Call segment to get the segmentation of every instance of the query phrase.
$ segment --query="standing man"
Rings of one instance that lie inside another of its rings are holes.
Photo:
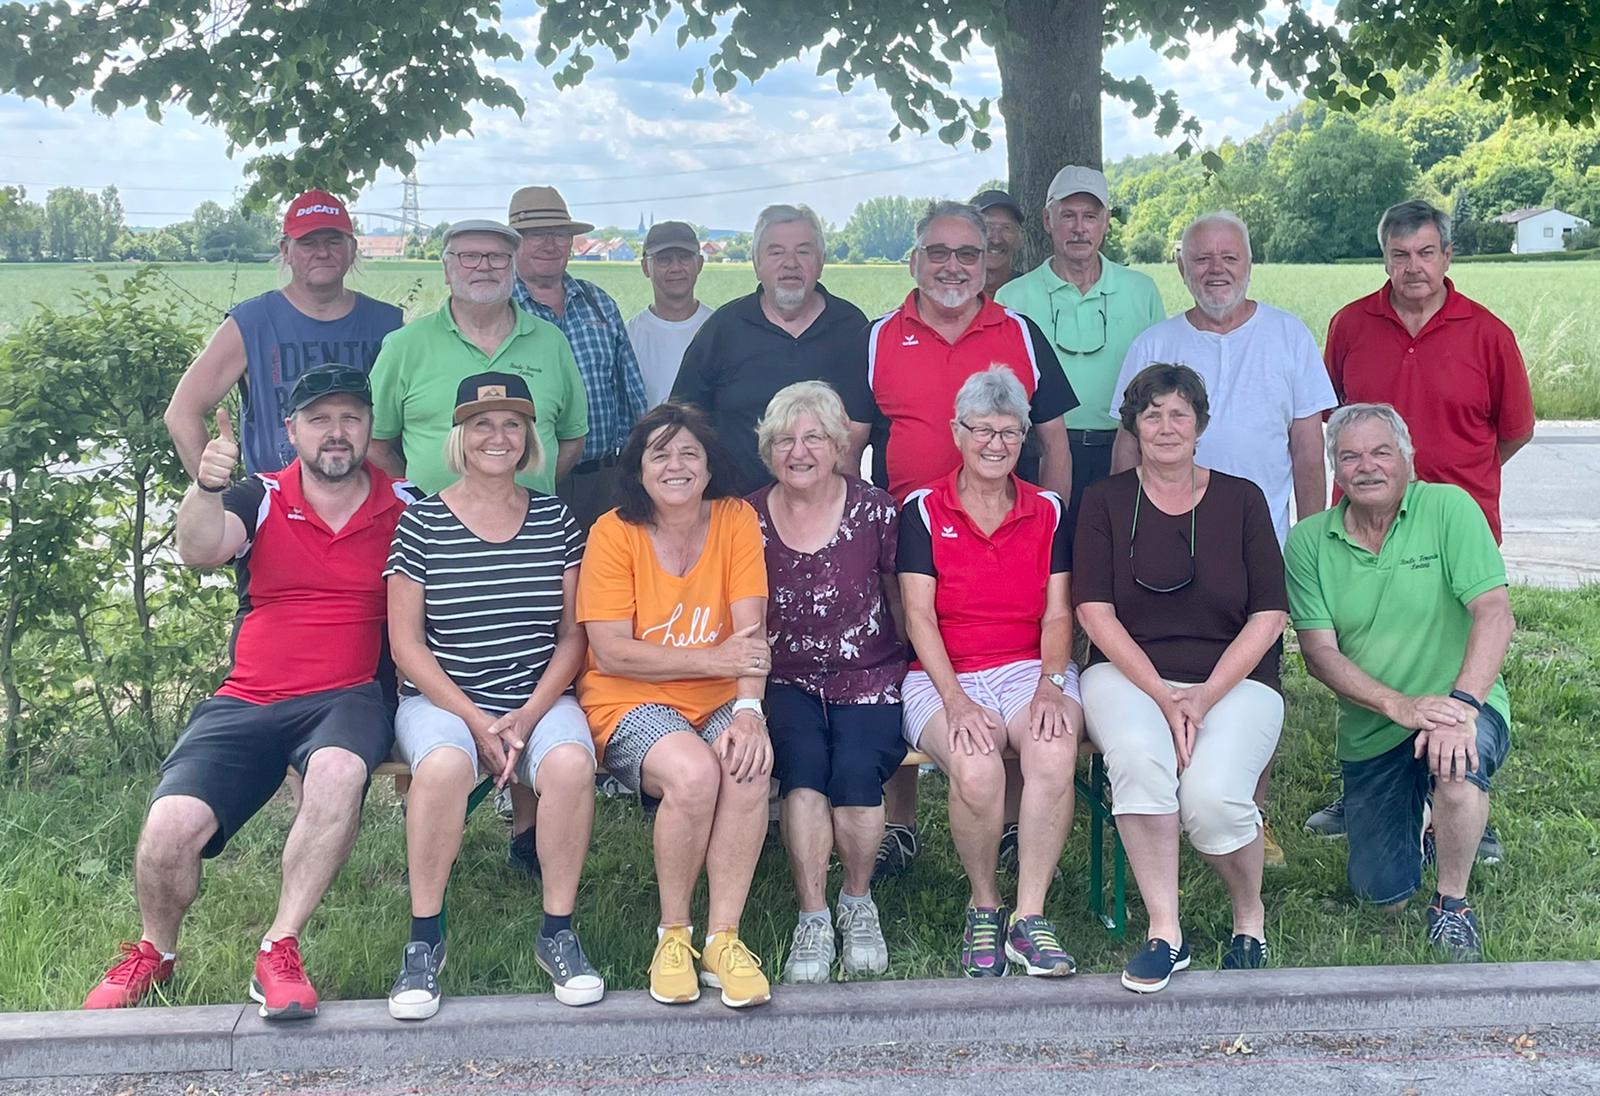
[[[1509,699],[1500,672],[1514,628],[1504,563],[1481,509],[1459,486],[1414,480],[1412,440],[1403,419],[1388,405],[1350,404],[1334,412],[1328,423],[1328,452],[1343,499],[1331,509],[1302,521],[1291,532],[1285,557],[1291,611],[1308,671],[1338,698],[1337,747],[1348,806],[1348,884],[1359,898],[1399,911],[1422,883],[1422,851],[1418,836],[1431,795],[1438,886],[1427,909],[1428,941],[1450,962],[1481,959],[1480,925],[1466,898],[1474,860],[1488,817],[1492,778],[1509,753]]]
[[[375,680],[386,615],[384,568],[394,531],[411,492],[365,459],[371,427],[371,399],[364,371],[329,364],[303,372],[286,397],[286,431],[297,456],[286,468],[230,483],[240,451],[225,413],[217,411],[218,436],[202,448],[191,485],[176,514],[176,545],[184,564],[209,569],[234,564],[240,604],[229,675],[215,695],[200,704],[163,765],[135,854],[134,883],[143,930],[83,1002],[86,1009],[132,1007],[172,974],[182,920],[199,893],[204,859],[213,858],[280,787],[290,766],[304,778],[304,796],[285,840],[277,912],[261,940],[248,992],[267,1020],[306,1019],[318,1013],[318,996],[304,969],[297,939],[354,845],[370,774],[389,754],[394,732]]]
[[[653,225],[645,236],[641,268],[653,287],[653,302],[627,321],[626,329],[644,381],[647,405],[652,408],[669,398],[685,352],[697,332],[713,312],[695,297],[696,282],[705,262],[693,227],[682,221],[668,221]]]
[[[524,239],[504,224],[487,220],[470,220],[454,223],[444,235],[442,261],[450,296],[436,312],[416,320],[387,341],[373,370],[374,415],[372,452],[376,461],[395,474],[402,474],[428,494],[435,494],[457,478],[446,466],[444,445],[453,423],[457,387],[467,376],[494,371],[518,374],[527,382],[535,407],[535,426],[544,452],[557,454],[552,466],[518,472],[517,483],[545,494],[554,494],[556,481],[578,462],[588,429],[585,394],[571,348],[558,328],[511,305],[513,256]]]
[[[567,274],[574,235],[592,230],[594,225],[573,220],[560,193],[553,187],[530,186],[518,190],[511,199],[508,221],[522,241],[516,250],[515,305],[558,327],[570,344],[587,397],[589,431],[577,464],[564,469],[556,489],[586,532],[598,516],[616,505],[616,460],[629,431],[647,409],[645,386],[618,305],[602,288]]]
[[[1420,199],[1392,206],[1381,217],[1377,232],[1389,280],[1374,293],[1344,306],[1330,321],[1324,356],[1338,401],[1389,403],[1408,422],[1415,444],[1415,475],[1428,482],[1456,484],[1467,491],[1483,511],[1496,543],[1503,537],[1500,512],[1501,468],[1532,437],[1535,421],[1527,370],[1511,330],[1485,307],[1459,293],[1446,275],[1452,258],[1449,217]],[[1310,816],[1305,828],[1318,836],[1337,837],[1346,832],[1345,805],[1342,797]],[[1503,858],[1503,849],[1492,827],[1486,827],[1479,856],[1490,864]]]
[[[972,200],[971,205],[977,209],[985,222],[987,233],[983,293],[992,299],[999,288],[1019,276],[1015,266],[1021,244],[1024,213],[1020,205],[1008,192],[998,189],[991,189],[980,192]]]
[[[344,203],[324,190],[305,191],[291,203],[285,215],[279,246],[279,265],[290,274],[286,285],[235,305],[180,380],[166,410],[165,421],[185,470],[193,477],[209,437],[208,418],[235,384],[242,390],[240,441],[245,469],[249,474],[282,470],[296,455],[285,429],[288,393],[304,370],[334,362],[370,372],[384,337],[404,323],[401,309],[347,289],[343,283],[357,256],[353,225]]]
[[[909,266],[916,285],[901,307],[874,322],[865,335],[869,419],[856,425],[874,436],[873,477],[898,500],[949,475],[963,460],[951,434],[950,412],[966,380],[999,364],[1015,374],[1030,402],[1031,430],[1017,465],[1017,474],[1065,498],[1072,488],[1071,457],[1062,415],[1078,404],[1045,335],[1031,319],[994,303],[983,291],[987,217],[969,204],[935,201],[918,223]],[[920,850],[916,825],[917,769],[903,766],[886,784],[886,824],[873,875],[879,881],[901,874]],[[1021,771],[1008,762],[1008,801],[1000,847],[1000,862],[1015,866]]]
[[[1069,536],[1074,528],[1083,488],[1109,475],[1118,420],[1107,412],[1113,403],[1113,386],[1130,345],[1139,333],[1166,317],[1159,292],[1151,278],[1106,259],[1099,252],[1109,226],[1109,194],[1104,174],[1091,168],[1069,165],[1057,173],[1049,188],[1042,219],[1053,244],[1053,255],[1037,268],[1014,279],[997,292],[996,301],[1033,319],[1050,339],[1080,405],[1064,417],[1072,453],[1073,486],[1067,516]]]
[[[846,468],[857,468],[866,442],[870,410],[866,390],[861,333],[868,321],[858,307],[827,292],[819,280],[824,261],[824,241],[820,220],[808,206],[773,205],[761,211],[753,232],[753,260],[759,284],[756,292],[729,302],[714,312],[690,344],[672,392],[674,398],[699,405],[711,417],[716,433],[734,460],[737,491],[745,495],[773,480],[758,454],[755,427],[773,395],[786,386],[804,380],[822,380],[836,387],[852,420]]]
[[[1111,412],[1120,406],[1122,389],[1142,370],[1153,363],[1184,364],[1203,378],[1213,411],[1195,452],[1198,464],[1253,481],[1265,494],[1281,548],[1290,528],[1290,498],[1300,519],[1325,509],[1328,500],[1322,444],[1322,414],[1337,403],[1311,332],[1294,315],[1248,298],[1252,264],[1248,228],[1236,215],[1222,210],[1197,217],[1183,232],[1179,268],[1195,305],[1149,328],[1133,340],[1112,390]],[[1138,439],[1123,429],[1115,442],[1113,471],[1121,471],[1138,464]]]

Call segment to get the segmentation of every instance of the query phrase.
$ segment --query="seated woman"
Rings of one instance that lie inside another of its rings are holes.
[[[948,777],[950,829],[971,889],[961,953],[963,973],[975,977],[1005,975],[1009,958],[1033,975],[1068,976],[1076,969],[1042,910],[1071,823],[1074,769],[1082,716],[1070,653],[1069,546],[1060,497],[1022,481],[1013,473],[1029,422],[1029,402],[1022,385],[1007,367],[995,366],[968,379],[958,393],[951,427],[963,464],[945,478],[908,496],[901,514],[897,561],[908,637],[917,657],[903,687],[904,735],[912,747],[928,753]],[[1015,910],[1007,915],[996,884],[997,848],[1002,829],[1006,777],[1002,754],[1008,749],[1017,753],[1024,782],[1018,822],[1018,883]]]
[[[655,811],[654,848],[661,917],[650,973],[650,995],[668,1005],[697,1000],[701,983],[721,990],[723,1003],[733,1008],[763,1004],[771,995],[759,961],[738,937],[739,923],[765,833],[772,751],[760,702],[771,661],[764,633],[767,593],[760,527],[752,507],[734,495],[735,472],[702,411],[671,401],[652,410],[632,429],[618,459],[620,506],[599,518],[591,531],[578,590],[578,619],[585,625],[591,646],[578,691],[606,769]],[[691,948],[690,900],[703,865],[710,890],[704,954]],[[703,958],[697,981],[694,958]]]
[[[1281,555],[1264,495],[1254,483],[1196,465],[1196,441],[1209,421],[1207,396],[1201,378],[1187,366],[1154,364],[1129,383],[1120,410],[1121,426],[1140,441],[1141,465],[1089,487],[1084,493],[1075,543],[1077,616],[1093,645],[1081,685],[1088,734],[1105,755],[1118,829],[1149,917],[1148,943],[1129,960],[1121,982],[1133,992],[1155,992],[1191,961],[1178,916],[1178,840],[1180,828],[1226,884],[1233,905],[1233,939],[1220,964],[1225,969],[1263,967],[1267,956],[1260,889],[1263,865],[1262,821],[1252,795],[1278,741],[1284,709],[1279,689],[1277,643],[1286,623],[1288,603]]]
[[[446,465],[461,479],[408,509],[399,521],[387,569],[389,630],[394,659],[403,679],[395,722],[397,749],[414,774],[407,799],[406,826],[412,928],[388,1002],[392,1017],[421,1020],[437,1013],[446,950],[439,923],[446,885],[461,844],[469,794],[483,770],[502,786],[514,780],[538,795],[536,842],[543,873],[543,922],[535,942],[535,959],[553,980],[556,999],[568,1005],[600,1001],[605,983],[587,959],[571,922],[580,874],[589,845],[593,812],[594,753],[585,715],[569,691],[582,665],[585,642],[573,612],[583,535],[560,499],[527,491],[514,480],[520,469],[540,467],[544,457],[534,426],[535,409],[525,380],[510,373],[483,373],[462,380],[445,449]]]
[[[777,481],[748,497],[760,519],[771,591],[766,622],[773,663],[766,689],[768,719],[783,806],[781,824],[800,910],[783,976],[785,983],[828,983],[836,954],[835,925],[843,941],[843,977],[885,973],[889,954],[869,885],[884,828],[883,785],[905,758],[899,698],[906,663],[891,609],[899,600],[894,564],[897,508],[889,494],[837,469],[847,442],[847,413],[839,396],[824,382],[806,380],[776,393],[757,427],[758,452]],[[836,848],[845,874],[832,924],[824,894],[830,854]]]

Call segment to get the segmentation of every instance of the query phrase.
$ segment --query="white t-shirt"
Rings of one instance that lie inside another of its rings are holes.
[[[1195,370],[1206,384],[1211,421],[1197,443],[1196,460],[1200,465],[1253,481],[1265,495],[1281,547],[1289,530],[1293,480],[1287,430],[1293,420],[1321,413],[1338,403],[1312,332],[1294,315],[1259,302],[1251,318],[1227,335],[1199,331],[1182,312],[1143,331],[1130,346],[1117,380],[1111,415],[1117,419],[1123,391],[1139,371],[1155,362],[1186,365]]]
[[[648,307],[627,321],[626,330],[638,361],[646,392],[648,406],[652,408],[665,401],[671,392],[686,349],[699,329],[712,314],[713,309],[700,302],[696,312],[684,321],[669,321],[656,316]]]

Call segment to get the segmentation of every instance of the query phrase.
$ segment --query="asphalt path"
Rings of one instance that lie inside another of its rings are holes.
[[[815,1053],[743,1054],[487,1060],[304,1072],[209,1073],[0,1082],[0,1096],[51,1096],[68,1091],[85,1096],[398,1096],[423,1092],[440,1096],[556,1096],[597,1093],[818,1096],[887,1091],[906,1096],[980,1092],[987,1096],[1038,1096],[1042,1093],[1128,1093],[1140,1096],[1226,1096],[1293,1093],[1434,1096],[1593,1093],[1600,1090],[1600,1026],[1264,1035],[1226,1031],[1208,1039],[1022,1039],[1013,1042],[892,1044]]]
[[[1566,423],[1540,422],[1533,440],[1505,466],[1502,491],[1503,549],[1512,582],[1566,588],[1600,580],[1600,421]]]

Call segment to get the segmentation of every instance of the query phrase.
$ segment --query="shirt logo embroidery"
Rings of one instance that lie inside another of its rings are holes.
[[[300,507],[293,507],[286,513],[286,520],[308,521]]]
[[[920,345],[917,337],[913,334],[907,334],[902,337],[902,348],[915,347]]]
[[[957,534],[953,526],[949,525],[941,525],[941,538],[957,539]]]

